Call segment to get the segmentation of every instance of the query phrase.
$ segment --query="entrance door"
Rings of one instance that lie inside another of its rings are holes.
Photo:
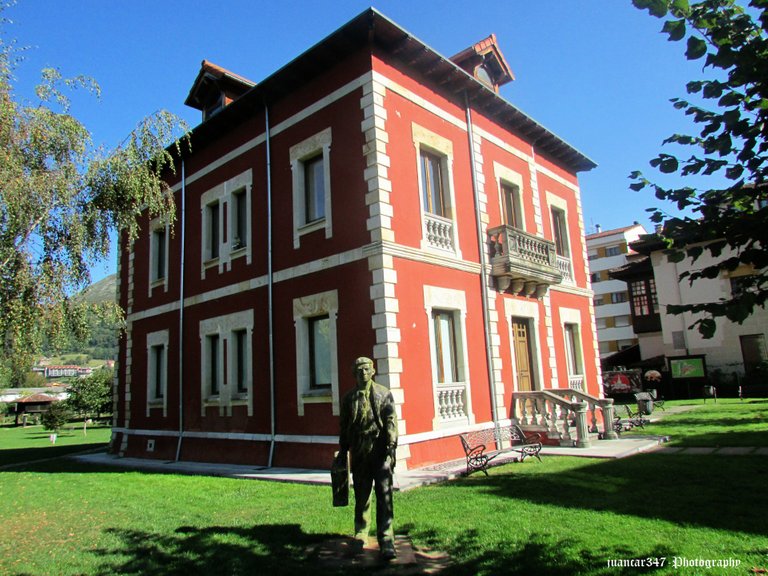
[[[517,391],[531,391],[535,389],[534,375],[533,370],[533,360],[530,323],[530,318],[512,317],[513,345],[517,386]]]

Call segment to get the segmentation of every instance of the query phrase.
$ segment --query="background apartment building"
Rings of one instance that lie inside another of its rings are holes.
[[[616,352],[637,344],[638,340],[632,325],[629,297],[626,282],[608,277],[609,270],[624,266],[634,253],[628,245],[632,242],[638,240],[640,236],[647,233],[643,226],[636,222],[630,226],[604,231],[598,225],[596,232],[586,236],[590,276],[594,297],[595,315],[600,357],[604,358]]]

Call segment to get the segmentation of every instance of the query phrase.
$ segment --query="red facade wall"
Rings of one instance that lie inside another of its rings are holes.
[[[275,431],[281,438],[274,446],[274,466],[328,468],[339,426],[330,403],[305,404],[303,417],[298,414],[294,299],[332,290],[338,291],[337,348],[340,397],[355,385],[349,368],[353,359],[381,346],[371,320],[377,312],[371,289],[374,279],[367,255],[384,249],[372,243],[364,137],[361,87],[331,101],[324,100],[333,91],[374,71],[402,88],[386,91],[387,177],[391,183],[392,229],[396,246],[409,254],[390,257],[397,280],[395,291],[399,357],[403,373],[397,372],[403,402],[400,406],[410,453],[409,468],[460,457],[459,430],[436,429],[430,337],[431,323],[425,308],[424,286],[461,291],[466,301],[466,345],[474,424],[481,425],[492,420],[479,250],[486,250],[484,233],[479,246],[470,155],[464,108],[427,86],[422,78],[384,54],[359,51],[295,91],[269,103],[271,166],[267,166],[266,141],[201,175],[208,167],[242,144],[264,135],[265,113],[256,106],[250,117],[216,138],[196,147],[186,161],[186,196],[185,305],[181,355],[179,349],[180,209],[170,245],[168,292],[158,286],[149,297],[149,260],[148,221],[143,222],[145,234],[121,257],[121,304],[128,306],[127,290],[132,289],[130,359],[124,341],[121,347],[117,426],[143,433],[128,436],[126,454],[154,458],[175,459],[178,441],[173,435],[152,436],[150,431],[178,431],[179,380],[183,381],[183,428],[188,435],[181,444],[181,459],[266,465],[270,453],[271,415],[270,373],[274,379]],[[201,416],[200,322],[244,310],[253,310],[253,414],[249,417],[246,406],[232,406],[232,415],[220,416],[218,408],[208,407]],[[414,123],[448,140],[452,144],[453,212],[461,258],[447,265],[419,258],[423,237],[417,150],[412,140]],[[251,264],[244,258],[233,259],[231,270],[208,268],[201,278],[202,194],[250,168],[253,176],[251,194]],[[578,292],[550,291],[558,380],[568,382],[558,308],[580,309],[586,377],[591,393],[598,394],[589,308],[577,192],[540,170],[537,176],[544,238],[553,238],[545,196],[547,190],[567,200],[573,265]],[[292,177],[289,148],[330,126],[332,133],[330,157],[333,234],[327,239],[323,229],[301,237],[300,248],[294,248]],[[480,147],[489,228],[503,223],[493,165],[496,161],[522,176],[525,228],[530,233],[538,232],[529,162],[519,154],[534,157],[539,165],[575,187],[577,177],[531,149],[529,144],[480,113],[472,114],[477,128],[519,150],[516,155],[486,139]],[[157,407],[146,417],[146,334],[169,329],[167,417]],[[496,293],[497,334],[507,413],[511,411],[514,378],[504,301],[520,297]],[[273,325],[274,362],[270,364],[267,273],[267,170],[272,184]],[[538,301],[538,348],[548,352],[547,308]],[[540,375],[545,388],[553,380],[548,358],[542,358]],[[340,254],[352,255],[343,265],[329,265]],[[289,126],[284,125],[311,106],[313,111]],[[128,370],[131,382],[130,404],[125,402]],[[147,438],[155,441],[154,452],[147,452]],[[256,288],[247,284],[256,278],[263,282]],[[407,437],[419,433],[418,443]],[[438,107],[448,119],[433,112]]]

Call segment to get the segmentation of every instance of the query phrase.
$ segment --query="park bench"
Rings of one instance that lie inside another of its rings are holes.
[[[665,411],[664,404],[665,402],[663,398],[658,398],[657,390],[651,389],[649,393],[652,399],[654,408],[658,408]]]
[[[633,411],[629,405],[625,405],[627,416],[627,424],[629,427],[629,429],[636,427],[644,428],[644,425],[650,421],[643,418],[643,413],[639,410]]]
[[[466,455],[467,475],[481,469],[487,476],[487,468],[492,460],[501,454],[516,453],[520,455],[514,461],[522,461],[528,456],[534,456],[541,462],[539,454],[542,447],[541,438],[538,433],[525,434],[517,424],[512,424],[504,426],[469,432],[459,435]],[[500,449],[496,448],[500,442],[504,447]]]

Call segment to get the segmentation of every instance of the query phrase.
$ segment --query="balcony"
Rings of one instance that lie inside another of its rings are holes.
[[[499,290],[539,298],[545,294],[549,286],[563,282],[563,267],[556,254],[554,242],[532,235],[513,227],[505,225],[489,229],[487,233],[493,275],[496,279]]]

